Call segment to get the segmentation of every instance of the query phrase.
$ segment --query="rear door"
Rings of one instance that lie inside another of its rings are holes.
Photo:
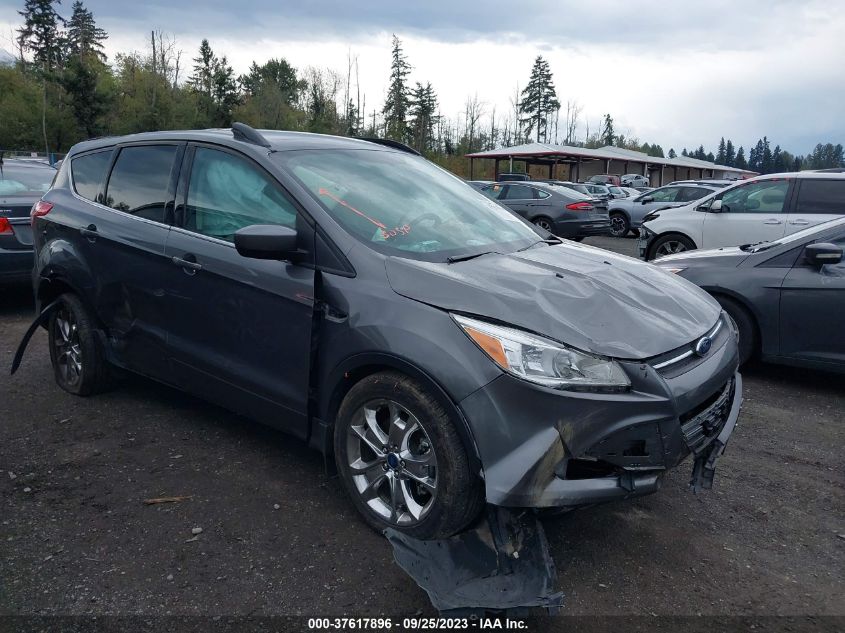
[[[172,204],[179,161],[184,145],[177,142],[119,146],[113,154],[110,150],[72,158],[71,169],[75,191],[79,197],[90,197],[98,187],[97,180],[104,160],[113,159],[104,189],[95,196],[97,203],[86,205],[91,209],[80,222],[75,241],[85,252],[96,285],[89,291],[97,314],[107,327],[115,360],[137,372],[163,380],[169,380],[166,360],[167,318],[165,310],[165,288],[172,271],[164,252],[172,215]]]
[[[780,178],[754,181],[726,190],[712,200],[721,200],[722,206],[719,211],[706,213],[703,226],[702,248],[713,248],[776,240],[784,236],[786,230],[787,206],[793,180]]]
[[[801,254],[784,280],[781,290],[780,347],[781,355],[795,359],[841,364],[845,364],[845,329],[842,325],[842,317],[845,313],[845,262],[825,265],[820,268],[806,264]],[[845,249],[845,232],[830,240]]]
[[[797,191],[796,202],[788,217],[786,227],[786,234],[790,234],[811,226],[837,218],[845,215],[845,179],[828,179],[800,178],[796,180]]]
[[[199,144],[190,148],[177,195],[177,225],[171,233],[166,250],[172,281],[168,289],[169,313],[169,353],[176,383],[183,388],[222,405],[302,437],[306,436],[315,271],[308,261],[295,265],[288,262],[244,258],[234,247],[234,232],[248,225],[277,224],[297,229],[301,240],[300,248],[313,257],[313,227],[271,175],[249,158],[231,150]]]
[[[514,184],[508,184],[499,199],[510,208],[521,216],[527,218],[537,214],[532,214],[533,208],[535,201],[535,189],[526,185]]]

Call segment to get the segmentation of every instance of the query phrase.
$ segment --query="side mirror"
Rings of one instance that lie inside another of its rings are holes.
[[[820,267],[826,264],[836,264],[841,262],[843,257],[843,249],[832,243],[814,243],[806,246],[804,250],[804,257],[806,262],[812,266],[821,268]]]
[[[706,210],[709,212],[718,213],[722,211],[723,204],[721,199],[717,199],[712,201],[709,206]]]
[[[278,225],[251,225],[238,230],[234,236],[234,241],[237,252],[242,256],[255,259],[288,260],[293,261],[301,254],[297,249],[297,231],[291,228]]]
[[[654,201],[654,200],[653,196],[646,196],[639,199],[639,202],[643,204],[649,203]]]

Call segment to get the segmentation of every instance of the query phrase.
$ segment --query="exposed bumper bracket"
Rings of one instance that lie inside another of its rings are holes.
[[[695,458],[690,484],[691,490],[695,493],[712,488],[717,460],[724,452],[728,441],[736,425],[742,402],[742,378],[738,372],[735,377],[734,397],[728,417],[722,429],[710,446]]]

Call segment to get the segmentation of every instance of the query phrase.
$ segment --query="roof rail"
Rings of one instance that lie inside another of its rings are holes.
[[[271,146],[270,142],[262,135],[252,127],[246,124],[238,122],[233,122],[231,127],[234,139],[244,142],[270,148]]]
[[[403,143],[391,139],[367,137],[356,137],[360,140],[371,142],[416,155],[421,156],[420,152]]]

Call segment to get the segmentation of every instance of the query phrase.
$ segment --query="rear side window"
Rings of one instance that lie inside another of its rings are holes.
[[[170,177],[177,148],[171,144],[122,148],[109,178],[106,200],[107,206],[140,217],[159,222],[165,222],[165,204]]]
[[[684,187],[676,197],[676,202],[689,202],[697,200],[712,192],[711,190],[699,187]]]
[[[845,180],[812,180],[808,179],[802,181],[799,189],[797,205],[797,212],[815,214],[845,214]]]
[[[78,195],[95,202],[106,172],[111,155],[111,148],[109,150],[88,154],[72,159],[71,167],[74,189]]]
[[[509,200],[516,200],[533,199],[534,197],[532,188],[521,185],[509,185],[504,199]]]

